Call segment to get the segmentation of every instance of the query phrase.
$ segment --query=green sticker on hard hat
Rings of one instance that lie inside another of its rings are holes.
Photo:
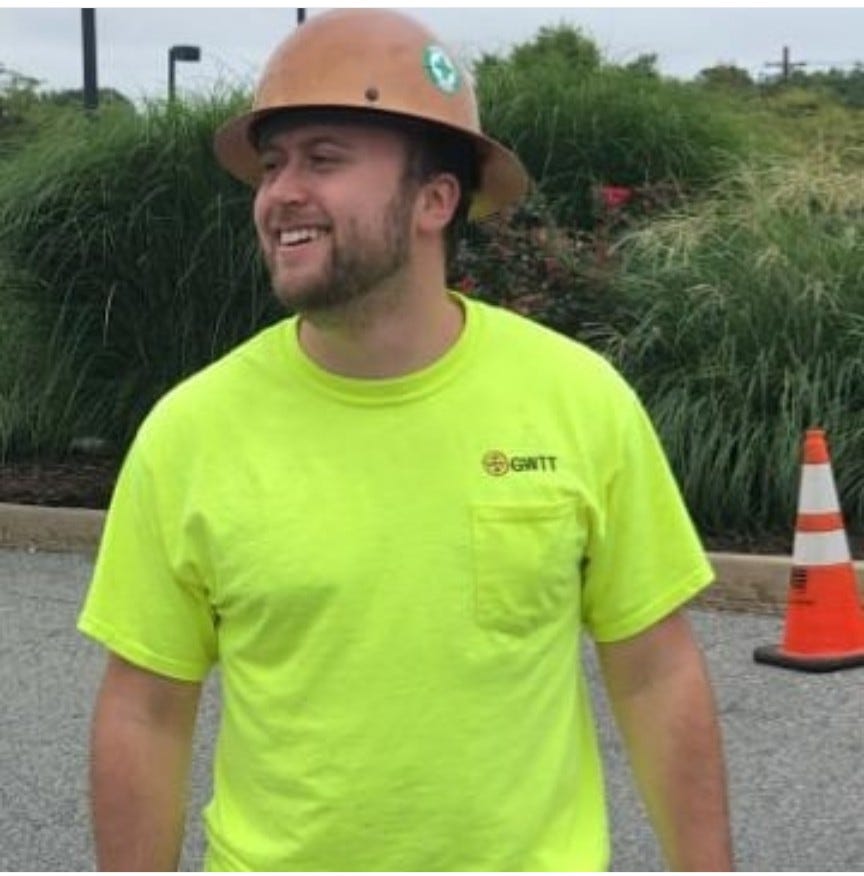
[[[458,67],[443,48],[435,45],[428,45],[424,52],[424,67],[429,78],[438,89],[448,94],[453,94],[458,91],[462,83],[462,77]]]

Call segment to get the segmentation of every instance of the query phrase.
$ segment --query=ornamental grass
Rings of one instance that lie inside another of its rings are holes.
[[[864,531],[864,175],[847,170],[849,156],[823,153],[803,159],[742,168],[718,186],[714,198],[691,212],[656,222],[633,234],[622,244],[623,266],[614,283],[627,318],[607,340],[606,351],[636,385],[652,413],[698,523],[704,532],[753,534],[791,531],[796,505],[800,443],[804,429],[818,424],[828,430],[839,491],[851,530]]]
[[[212,130],[246,98],[233,96],[187,105],[147,107],[143,113],[107,109],[98,115],[64,114],[26,149],[0,164],[0,254],[9,274],[0,295],[17,313],[30,315],[13,363],[7,363],[0,413],[0,455],[63,454],[76,438],[96,436],[121,453],[153,402],[175,383],[213,360],[278,315],[269,293],[250,218],[251,194],[220,169],[212,156]]]

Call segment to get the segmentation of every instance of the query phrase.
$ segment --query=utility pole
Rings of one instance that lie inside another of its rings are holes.
[[[96,45],[95,8],[87,9],[81,8],[84,86],[83,99],[85,110],[95,110],[98,106],[97,64]]]
[[[780,68],[782,81],[787,83],[794,69],[799,68],[807,67],[807,62],[798,62],[792,63],[790,59],[790,50],[788,46],[783,46],[782,62],[767,62],[764,66]]]

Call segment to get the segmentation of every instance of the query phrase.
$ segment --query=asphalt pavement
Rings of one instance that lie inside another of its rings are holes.
[[[742,871],[859,871],[864,869],[864,668],[823,675],[811,675],[753,663],[753,647],[778,642],[783,617],[694,610],[691,616],[709,663],[721,714],[727,757],[737,862]],[[104,660],[101,649],[76,633],[75,622],[92,566],[88,555],[0,551],[0,689],[4,709],[0,713],[0,870],[80,871],[93,869],[87,797],[87,741],[91,708]],[[621,749],[599,686],[593,654],[586,650],[586,662],[597,704],[606,767],[616,871],[650,871],[663,869],[655,841],[632,786]],[[194,870],[201,867],[203,847],[200,812],[209,792],[209,762],[219,711],[218,685],[214,679],[207,684],[196,741],[188,824],[182,867]]]

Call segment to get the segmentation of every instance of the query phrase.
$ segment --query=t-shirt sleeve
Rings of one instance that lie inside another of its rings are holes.
[[[158,476],[148,456],[147,430],[142,428],[123,465],[110,506],[91,583],[78,622],[78,629],[130,663],[168,677],[186,681],[202,681],[217,658],[216,625],[206,582],[206,573],[196,542],[184,515],[182,488],[178,486],[176,467]]]
[[[583,622],[590,633],[597,641],[615,641],[635,635],[671,613],[712,582],[713,573],[651,421],[635,394],[628,388],[618,439],[597,500],[597,510],[583,574]]]

